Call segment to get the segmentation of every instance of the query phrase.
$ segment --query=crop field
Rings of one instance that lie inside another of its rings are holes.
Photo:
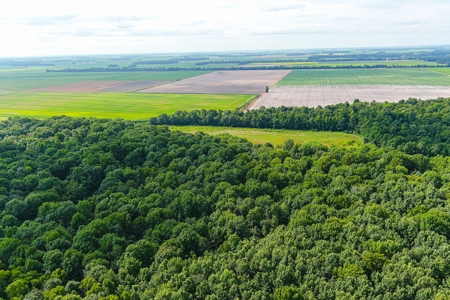
[[[296,143],[318,142],[325,145],[348,146],[359,144],[362,142],[361,137],[355,135],[338,132],[318,132],[308,131],[286,130],[257,129],[245,128],[213,127],[209,126],[170,126],[171,130],[176,131],[176,130],[188,133],[194,134],[197,132],[201,132],[212,135],[225,134],[225,133],[249,140],[253,143],[262,144],[268,142],[274,145],[282,145],[286,140],[291,139]]]
[[[374,66],[378,65],[397,66],[415,66],[419,65],[434,66],[440,66],[435,62],[429,62],[421,60],[388,60],[390,61],[383,60],[378,61],[338,61],[316,62],[270,62],[266,63],[264,62],[248,64],[244,66],[308,66],[329,66],[333,67],[338,66],[350,66],[348,65],[357,66]]]
[[[271,86],[275,84],[287,74],[291,71],[285,70],[264,70],[252,71],[246,70],[244,71],[219,71],[175,82],[161,86],[140,91],[140,92],[151,93],[164,93],[207,94],[259,94],[264,92],[266,86]]]
[[[428,70],[433,71],[445,74],[450,75],[450,68],[432,68],[434,69],[430,69]]]
[[[324,106],[347,102],[352,103],[356,98],[361,101],[370,102],[374,100],[380,102],[397,102],[402,99],[405,100],[411,97],[421,99],[433,99],[441,97],[450,97],[450,86],[432,86],[380,85],[361,85],[321,86],[303,85],[301,86],[283,86],[274,88],[268,93],[263,94],[249,109],[257,109],[263,106],[268,107],[295,106],[299,107],[304,106],[311,107]]]
[[[171,82],[169,81],[122,81],[94,80],[84,81],[60,85],[52,86],[29,90],[28,92],[51,92],[62,93],[66,92],[73,93],[84,93],[107,92],[131,92],[164,84]]]
[[[247,109],[257,109],[261,107],[300,106],[315,107],[347,102],[351,103],[356,99],[364,101],[396,102],[403,99],[413,98],[424,99],[433,99],[441,97],[450,97],[450,76],[445,74],[424,69],[354,69],[350,70],[294,70],[281,80],[275,88],[264,94]]]
[[[212,109],[222,109],[220,110],[234,109],[254,97],[253,95],[212,95],[208,94],[198,95],[166,94],[109,93],[37,93],[17,92],[3,95],[0,96],[0,118],[15,116],[42,118],[47,118],[53,116],[64,115],[76,117],[120,118],[134,120],[144,119],[162,114],[172,114],[179,110]]]
[[[22,91],[72,83],[91,80],[120,81],[175,81],[205,74],[209,72],[203,71],[176,71],[154,72],[46,72],[41,68],[19,68],[17,69],[0,69],[0,91]]]
[[[347,85],[365,84],[392,85],[407,85],[450,86],[450,76],[438,72],[434,72],[426,69],[338,69],[336,70],[294,70],[282,79],[276,86],[283,86],[288,85],[292,86],[303,85],[316,85],[320,86]]]

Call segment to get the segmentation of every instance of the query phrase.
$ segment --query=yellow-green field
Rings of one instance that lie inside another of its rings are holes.
[[[253,143],[262,144],[268,142],[274,145],[282,145],[286,140],[291,139],[296,143],[300,143],[317,142],[328,146],[333,145],[346,147],[362,143],[362,138],[355,135],[338,132],[317,132],[309,131],[287,130],[262,129],[240,128],[202,126],[170,126],[169,128],[174,131],[178,130],[187,133],[195,134],[197,132],[201,132],[212,135],[224,134],[225,133],[249,140]]]
[[[172,114],[179,110],[184,110],[189,111],[199,109],[210,109],[233,110],[256,96],[252,95],[190,94],[146,94],[124,93],[35,93],[17,92],[4,95],[0,95],[0,118],[15,116],[39,118],[48,118],[53,116],[64,115],[76,117],[123,118],[125,119],[136,120],[144,119],[162,114]]]

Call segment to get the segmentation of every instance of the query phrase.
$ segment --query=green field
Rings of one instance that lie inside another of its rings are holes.
[[[52,116],[63,115],[78,117],[122,118],[133,120],[145,119],[153,116],[157,116],[163,113],[168,114],[172,114],[179,110],[212,109],[234,109],[255,96],[251,95],[245,95],[177,94],[146,94],[124,93],[35,93],[17,92],[4,95],[0,95],[0,118],[15,116],[41,118],[47,118]]]
[[[47,72],[41,68],[20,68],[12,69],[0,69],[0,91],[24,91],[31,89],[77,82],[88,80],[153,80],[174,81],[209,73],[202,71],[175,71],[153,72]]]
[[[425,69],[339,69],[337,70],[295,70],[291,72],[286,76],[277,84],[278,86],[297,85],[317,85],[321,86],[338,85],[379,84],[386,85],[417,85],[440,86],[450,86],[450,76],[437,72],[432,71]]]
[[[315,66],[319,67],[324,66],[328,66],[332,67],[339,66],[366,66],[364,65],[371,66],[381,65],[394,66],[415,66],[419,65],[436,66],[440,65],[434,62],[429,62],[421,60],[392,60],[388,61],[384,60],[385,61],[338,61],[316,62],[289,62],[267,63],[262,62],[260,63],[252,63],[245,66],[250,66],[254,65],[263,66]]]
[[[434,69],[430,69],[430,71],[433,71],[445,74],[450,75],[450,68],[432,68]]]
[[[317,142],[326,145],[344,146],[345,147],[361,143],[363,139],[358,136],[339,132],[318,132],[308,131],[286,130],[259,129],[243,128],[216,127],[208,126],[170,126],[170,129],[174,131],[177,130],[182,132],[195,134],[197,132],[201,132],[212,135],[215,135],[227,133],[241,138],[245,138],[254,143],[263,144],[267,142],[271,143],[273,145],[282,145],[286,140],[291,139],[296,143]]]

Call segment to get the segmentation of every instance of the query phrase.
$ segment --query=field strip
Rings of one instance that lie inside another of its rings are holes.
[[[121,118],[133,120],[139,120],[163,114],[171,114],[181,110],[186,111],[207,109],[228,110],[233,110],[242,105],[254,97],[254,95],[246,95],[198,94],[194,95],[178,94],[150,94],[128,93],[37,93],[15,92],[1,96],[0,107],[0,117],[7,117],[16,116],[40,118],[48,118],[54,116],[65,115],[75,117]]]
[[[363,101],[370,102],[374,100],[381,102],[396,102],[400,100],[405,100],[409,98],[425,99],[433,99],[441,97],[450,97],[450,86],[420,86],[390,85],[343,85],[327,86],[303,85],[301,86],[288,86],[276,87],[269,92],[264,94],[254,103],[250,109],[257,109],[263,106],[268,107],[293,106],[301,107],[302,106],[312,107],[323,106],[347,102],[351,103],[356,99]]]
[[[78,82],[53,86],[50,86],[42,88],[28,90],[28,92],[53,92],[57,93],[61,92],[74,93],[87,93],[122,92],[132,92],[140,89],[144,89],[152,87],[163,84],[169,83],[171,81],[146,81],[136,80],[132,81],[120,80],[87,80]]]
[[[265,91],[266,86],[273,86],[291,71],[289,70],[241,70],[237,71],[218,71],[190,78],[160,86],[139,91],[145,93],[171,93],[194,94],[259,94]]]
[[[291,139],[296,143],[318,142],[328,146],[330,145],[343,146],[345,147],[362,143],[362,138],[355,135],[338,132],[320,132],[308,131],[288,130],[266,129],[239,128],[204,126],[169,126],[170,130],[175,131],[177,130],[182,132],[194,134],[198,132],[201,132],[212,135],[224,134],[225,133],[249,140],[253,143],[262,144],[268,142],[274,145],[278,145],[283,144],[286,140]]]
[[[427,69],[430,71],[445,75],[450,76],[450,67],[448,68],[439,68]]]
[[[324,70],[294,70],[282,79],[276,86],[285,86],[315,85],[320,86],[349,85],[394,85],[433,86],[450,86],[450,77],[445,74],[446,70],[442,68],[440,72],[431,71],[428,69],[415,69],[346,69]]]

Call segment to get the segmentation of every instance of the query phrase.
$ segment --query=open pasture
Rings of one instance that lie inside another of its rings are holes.
[[[368,84],[381,85],[407,85],[450,86],[450,76],[437,72],[432,71],[425,69],[336,69],[332,70],[294,70],[282,79],[276,86],[316,85],[321,86],[346,85]]]
[[[112,81],[104,80],[87,80],[89,81],[84,81],[54,86],[45,87],[36,89],[29,90],[29,92],[51,92],[62,93],[66,92],[73,93],[84,93],[107,92],[131,92],[164,84],[165,84],[171,81],[122,81],[116,80]]]
[[[202,95],[156,94],[116,93],[35,93],[17,92],[0,96],[0,118],[15,116],[41,118],[48,118],[53,116],[64,115],[75,117],[119,118],[134,120],[144,119],[162,114],[172,114],[179,110],[213,109],[230,110],[235,109],[255,96],[243,95],[214,95],[206,94]]]
[[[300,86],[283,86],[274,88],[268,93],[263,94],[249,109],[257,109],[263,106],[268,107],[293,106],[301,107],[302,106],[312,107],[323,106],[347,102],[352,103],[356,98],[361,101],[370,102],[374,100],[380,102],[397,102],[402,99],[405,100],[411,97],[421,99],[434,99],[440,97],[450,97],[450,86],[417,86],[395,85],[361,85],[321,86],[304,85]]]
[[[139,92],[152,93],[174,93],[197,94],[259,94],[264,92],[266,86],[272,86],[291,71],[285,70],[259,70],[255,71],[251,70],[244,70],[240,71],[219,71],[195,77],[148,89],[142,90]]]
[[[332,145],[341,146],[347,146],[359,144],[362,140],[361,137],[355,135],[338,132],[317,132],[309,131],[287,130],[262,129],[244,128],[214,127],[210,126],[169,126],[172,131],[180,131],[193,134],[197,132],[201,132],[212,135],[225,134],[225,133],[249,140],[253,143],[259,144],[270,143],[273,145],[282,145],[286,140],[291,139],[296,143],[317,142],[328,146]]]
[[[177,71],[145,72],[47,72],[41,68],[18,68],[14,69],[0,69],[0,91],[22,91],[60,85],[93,80],[116,81],[175,81],[204,74],[209,72],[203,71]]]

